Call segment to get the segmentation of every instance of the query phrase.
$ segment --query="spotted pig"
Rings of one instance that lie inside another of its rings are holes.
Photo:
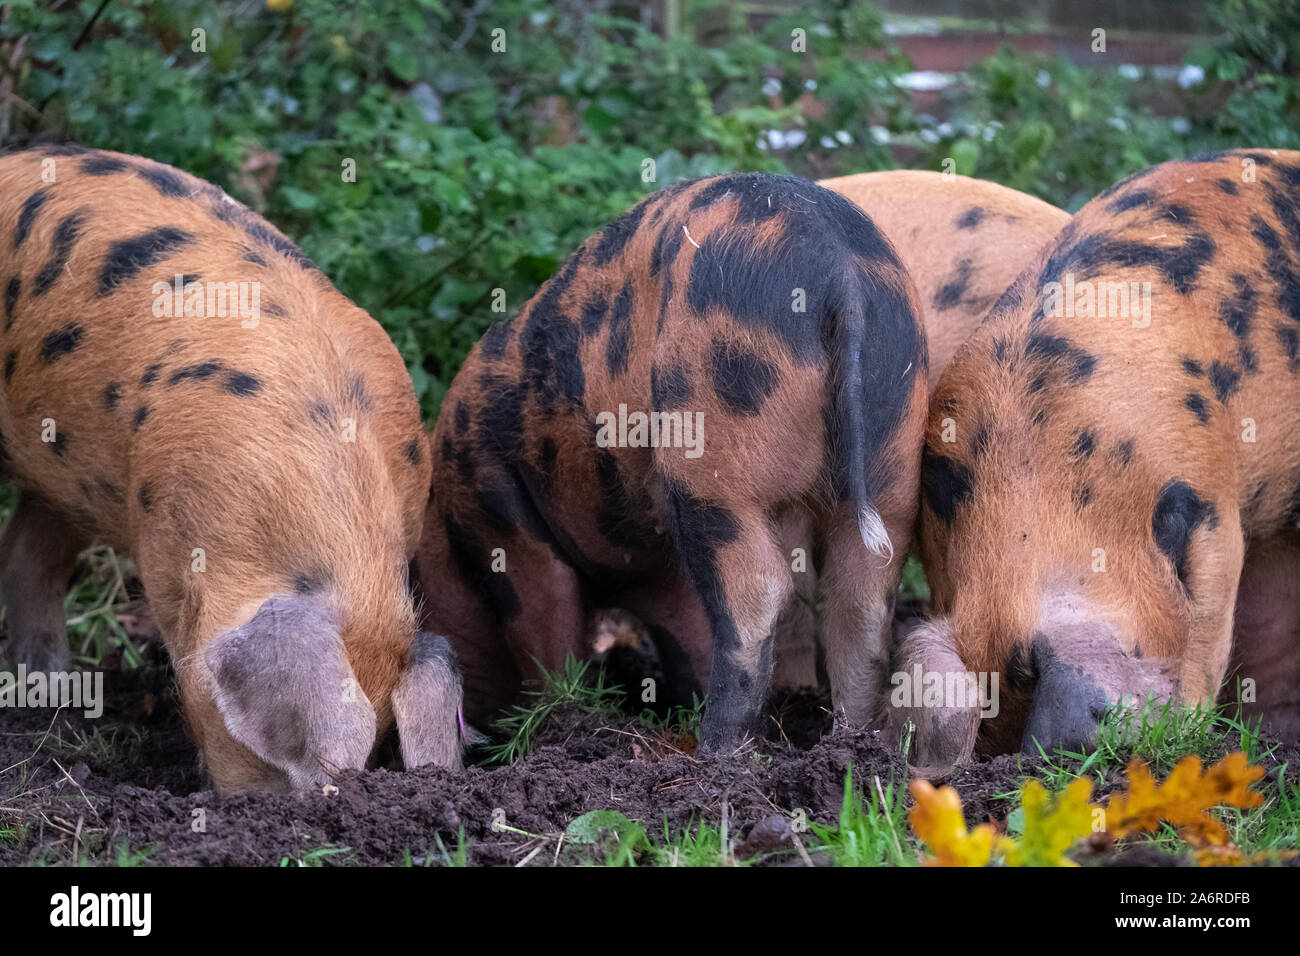
[[[921,764],[950,764],[975,745],[991,751],[1086,746],[1104,707],[1122,698],[1214,699],[1221,689],[1235,700],[1237,680],[1251,682],[1245,711],[1285,738],[1300,734],[1300,541],[1297,530],[1300,467],[1300,154],[1270,150],[1236,150],[1157,166],[1117,184],[1085,206],[1007,292],[945,370],[931,402],[924,457],[921,544],[938,617],[908,636],[898,654],[934,669],[996,674],[1001,677],[997,715],[979,721],[968,702],[945,699],[943,708],[915,710]]]
[[[1023,268],[1069,221],[1069,214],[1031,196],[992,182],[922,170],[898,170],[850,175],[818,182],[859,206],[893,244],[900,259],[917,286],[929,353],[929,385],[933,387],[949,360]],[[789,603],[778,621],[773,683],[780,688],[818,685],[815,631],[816,575],[810,568],[795,576],[796,598]],[[792,547],[811,549],[811,532],[805,525],[783,528],[783,539]]]
[[[406,763],[458,763],[458,688],[449,647],[434,635],[417,635],[406,569],[418,541],[431,468],[410,378],[382,328],[336,290],[289,239],[218,188],[165,165],[129,155],[63,146],[30,149],[0,159],[4,371],[0,417],[4,474],[20,486],[19,502],[0,542],[0,566],[10,657],[32,670],[60,670],[69,663],[62,600],[78,552],[95,539],[132,556],[176,669],[186,718],[217,788],[222,791],[318,785],[340,769],[363,766],[378,741],[396,722]]]
[[[791,562],[776,533],[788,514],[806,512],[817,535],[824,577],[827,663],[835,708],[854,722],[867,722],[885,666],[891,599],[907,550],[916,506],[920,435],[927,395],[925,342],[909,278],[889,244],[861,211],[837,195],[802,180],[751,173],[718,177],[661,190],[588,240],[513,321],[495,326],[476,345],[448,392],[431,438],[434,478],[418,560],[429,628],[448,635],[463,666],[467,715],[476,720],[513,698],[521,680],[588,651],[584,622],[592,607],[624,607],[645,622],[679,696],[708,687],[702,739],[706,750],[731,746],[753,725],[771,680],[773,623],[792,593]],[[663,415],[665,434],[655,448],[632,416]]]

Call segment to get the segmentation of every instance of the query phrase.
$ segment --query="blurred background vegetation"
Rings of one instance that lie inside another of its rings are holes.
[[[638,3],[519,0],[241,0],[12,0],[0,7],[0,147],[64,140],[146,155],[219,183],[293,236],[342,290],[383,323],[406,358],[427,411],[433,413],[470,344],[493,322],[492,289],[503,288],[513,314],[587,235],[648,192],[679,179],[735,169],[783,170],[814,177],[902,166],[938,169],[950,157],[957,171],[1020,188],[1071,210],[1124,174],[1163,160],[1236,144],[1300,149],[1300,4],[1293,0],[1229,0],[1208,4],[1139,0],[1126,6],[1147,16],[1122,15],[1123,4],[996,0],[884,3],[899,13],[845,0],[806,4],[672,0]],[[341,163],[356,161],[357,182],[344,182]],[[1094,50],[1096,27],[1107,30],[1106,51]],[[505,51],[493,52],[493,30],[504,29]],[[655,181],[641,179],[647,158],[655,160]]]

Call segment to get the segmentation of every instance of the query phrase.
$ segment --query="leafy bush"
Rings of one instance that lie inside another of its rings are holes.
[[[772,20],[758,34],[748,28],[739,4],[683,0],[682,31],[666,39],[633,18],[637,6],[561,0],[379,0],[361,5],[322,0],[267,0],[266,6],[195,0],[11,0],[0,19],[0,62],[17,98],[0,103],[0,146],[11,147],[52,138],[147,155],[218,183],[292,234],[338,286],[385,325],[407,361],[426,410],[432,413],[471,344],[493,320],[494,290],[503,289],[507,314],[515,312],[585,237],[655,187],[731,169],[787,170],[815,177],[892,167],[902,144],[909,164],[937,168],[951,156],[958,171],[997,180],[1073,210],[1114,180],[1145,165],[1211,147],[1235,145],[1297,146],[1299,14],[1293,0],[1224,0],[1213,13],[1225,39],[1191,55],[1206,77],[1184,94],[1189,119],[1161,119],[1142,104],[1143,81],[1118,68],[1078,68],[1062,59],[1005,50],[979,64],[950,98],[951,122],[915,117],[900,78],[911,66],[887,37],[880,12],[855,0],[825,0]],[[356,162],[355,183],[342,176],[348,159]]]

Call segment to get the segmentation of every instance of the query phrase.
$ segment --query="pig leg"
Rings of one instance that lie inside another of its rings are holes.
[[[5,605],[10,659],[32,671],[60,671],[68,667],[69,654],[63,602],[78,553],[87,543],[74,528],[39,498],[25,491],[0,539],[0,587]]]
[[[805,509],[790,509],[776,521],[778,538],[790,565],[794,581],[794,593],[781,612],[775,626],[773,688],[790,689],[818,686],[817,661],[817,618],[814,611],[817,589],[817,576],[813,561],[813,532],[811,518]]]
[[[713,656],[707,704],[702,726],[701,745],[705,751],[721,751],[736,745],[755,727],[771,682],[773,626],[793,591],[790,569],[761,509],[731,510],[709,503],[677,489],[670,496],[673,538],[681,566],[697,590],[710,626]]]
[[[574,568],[559,558],[544,543],[528,538],[505,546],[506,576],[511,588],[502,592],[514,595],[513,603],[508,599],[496,609],[503,623],[504,638],[524,679],[539,679],[544,671],[552,673],[563,669],[566,657],[570,653],[579,661],[590,655],[586,640],[586,613],[579,580]]]
[[[877,726],[882,722],[889,667],[889,647],[894,595],[907,553],[908,525],[885,518],[885,526],[893,546],[892,556],[870,552],[864,543],[851,504],[839,505],[827,535],[827,547],[821,573],[822,612],[821,633],[836,720],[846,719],[853,726]]]
[[[1245,718],[1262,720],[1263,730],[1287,741],[1300,740],[1300,535],[1290,530],[1271,539],[1248,545],[1238,592],[1234,625],[1234,646],[1222,698],[1225,703],[1235,703],[1240,680]]]

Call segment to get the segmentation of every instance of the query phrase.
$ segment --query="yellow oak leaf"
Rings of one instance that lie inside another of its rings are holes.
[[[1089,801],[1093,784],[1082,777],[1073,781],[1058,795],[1053,798],[1038,780],[1030,780],[1021,791],[1024,820],[1023,831],[1018,839],[1002,838],[997,846],[1010,866],[1076,866],[1064,854],[1076,841],[1092,832],[1093,808]]]
[[[1247,808],[1261,805],[1263,796],[1248,787],[1263,775],[1263,768],[1249,766],[1245,753],[1237,752],[1227,756],[1202,775],[1200,758],[1193,756],[1186,757],[1176,765],[1163,785],[1157,785],[1145,763],[1135,758],[1128,766],[1129,788],[1127,794],[1113,794],[1107,806],[1108,831],[1117,839],[1134,833],[1155,831],[1163,820],[1178,827],[1183,838],[1194,846],[1227,846],[1228,834],[1223,825],[1207,811],[1219,805]]]
[[[991,824],[981,824],[968,832],[963,816],[960,799],[954,788],[946,786],[936,789],[926,781],[914,780],[909,787],[916,804],[908,814],[913,830],[935,855],[923,861],[926,866],[983,867],[989,862],[995,838],[995,830]]]

